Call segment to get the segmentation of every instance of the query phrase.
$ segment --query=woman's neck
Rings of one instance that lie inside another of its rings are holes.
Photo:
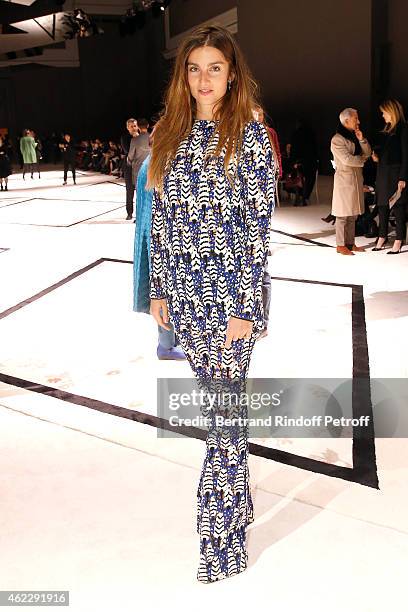
[[[195,119],[200,120],[206,120],[211,121],[215,120],[215,107],[213,106],[208,106],[200,107],[202,106],[197,106],[196,115]]]

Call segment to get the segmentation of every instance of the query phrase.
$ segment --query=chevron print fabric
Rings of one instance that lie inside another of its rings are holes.
[[[150,267],[150,295],[152,299],[166,298],[170,317],[181,345],[201,387],[207,390],[216,381],[231,393],[231,384],[237,391],[244,389],[252,351],[257,337],[263,328],[262,280],[269,244],[270,224],[275,205],[275,170],[273,154],[266,128],[256,121],[246,124],[240,155],[231,157],[228,170],[232,180],[227,177],[224,168],[225,146],[220,156],[214,155],[218,140],[217,121],[196,120],[188,137],[181,142],[165,177],[163,193],[154,190],[152,207]],[[216,426],[215,417],[224,407],[214,406],[206,443],[206,451],[197,493],[197,528],[200,538],[200,558],[197,580],[209,583],[237,574],[247,568],[246,526],[254,520],[248,469],[248,437],[246,427]],[[234,341],[229,349],[223,348],[228,320],[231,316],[254,321],[251,339]],[[231,413],[245,418],[243,406],[230,406]]]

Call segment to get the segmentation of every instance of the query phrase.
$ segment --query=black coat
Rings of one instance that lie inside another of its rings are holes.
[[[127,163],[127,157],[129,153],[130,146],[132,139],[131,135],[128,131],[122,135],[121,140],[121,146],[125,156],[123,160],[123,170],[125,178],[132,181],[132,166]]]
[[[123,151],[125,154],[125,156],[127,156],[129,152],[130,145],[132,138],[131,134],[128,131],[121,136],[121,144]]]
[[[75,164],[76,156],[76,149],[74,144],[72,140],[68,143],[69,142],[65,140],[61,143],[62,145],[62,158],[64,163],[68,163]]]
[[[403,192],[399,201],[400,205],[408,202],[408,125],[404,122],[400,121],[393,132],[388,134],[384,134],[382,140],[379,145],[375,147],[376,152],[379,158],[377,169],[376,189],[377,195],[377,204],[380,206],[387,206],[390,198],[396,190],[398,185],[398,181],[405,181],[407,185]]]

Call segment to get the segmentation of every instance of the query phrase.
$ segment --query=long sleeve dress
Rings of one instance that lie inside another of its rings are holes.
[[[150,311],[149,288],[149,262],[150,244],[152,203],[153,190],[146,190],[147,173],[150,160],[150,155],[148,155],[142,164],[138,174],[136,183],[137,187],[135,207],[136,213],[134,248],[133,281],[133,310],[136,312],[143,312],[148,314]]]
[[[195,120],[190,133],[181,143],[165,177],[161,194],[156,188],[153,193],[150,265],[150,299],[166,298],[170,319],[191,367],[201,386],[208,391],[222,388],[231,393],[244,393],[249,362],[256,338],[263,329],[262,278],[268,250],[271,218],[275,205],[275,167],[272,149],[266,129],[261,123],[253,121],[245,125],[240,157],[231,157],[228,170],[235,174],[233,181],[229,181],[224,170],[225,146],[219,158],[214,155],[218,139],[217,121]],[[200,560],[197,575],[199,581],[208,583],[239,573],[247,567],[246,528],[253,519],[253,507],[249,484],[247,426],[228,426],[216,425],[217,406],[210,414],[211,423],[206,440],[206,451],[197,492],[197,530],[200,537]],[[233,341],[230,349],[223,348],[228,321],[231,316],[254,321],[252,338]],[[245,418],[245,407],[239,403],[231,406],[224,416]]]

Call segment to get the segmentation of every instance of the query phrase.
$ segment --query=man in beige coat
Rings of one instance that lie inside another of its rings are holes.
[[[362,251],[366,249],[355,246],[355,222],[358,215],[364,212],[363,174],[362,169],[366,161],[371,156],[371,146],[361,132],[357,109],[347,108],[340,113],[340,126],[331,141],[331,149],[334,159],[335,172],[332,205],[332,213],[336,218],[336,238],[337,252],[346,255],[354,255],[354,251]]]

